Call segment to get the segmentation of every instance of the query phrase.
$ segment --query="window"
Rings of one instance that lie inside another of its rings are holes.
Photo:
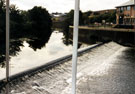
[[[120,10],[121,14],[123,12],[124,8],[125,7],[121,7]]]
[[[123,9],[125,8],[121,7],[121,11],[125,10]]]
[[[127,7],[125,5],[124,10],[127,10]]]
[[[134,9],[135,11],[135,7],[134,5]]]
[[[130,10],[131,7],[129,6],[127,6],[127,10]]]

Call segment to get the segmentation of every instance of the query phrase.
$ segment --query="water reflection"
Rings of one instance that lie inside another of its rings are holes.
[[[48,35],[44,34],[41,34],[41,36],[31,38],[30,40],[27,40],[27,43],[29,44],[29,48],[30,47],[35,51],[38,49],[42,49],[48,41],[51,34],[50,32]]]
[[[88,45],[96,44],[100,42],[103,42],[101,38],[94,36],[91,35],[90,32],[84,33],[85,32],[80,32],[79,30],[78,41],[78,48],[79,48],[83,45],[85,44]],[[66,45],[70,45],[73,44],[73,30],[70,29],[69,31],[63,30],[65,31],[62,31],[64,35],[63,39],[63,43]]]
[[[58,31],[54,31],[51,35],[49,41],[44,45],[46,46],[41,49],[36,49],[36,51],[34,51],[34,49],[28,46],[31,46],[26,42],[28,41],[24,41],[23,43],[24,47],[20,47],[21,49],[21,51],[17,53],[19,54],[16,56],[11,56],[10,62],[11,66],[10,64],[11,71],[11,75],[14,74],[30,69],[34,67],[42,65],[50,61],[55,60],[58,58],[65,56],[68,54],[72,53],[72,45],[67,46],[62,42],[63,34],[63,33]],[[5,70],[1,70],[0,68],[0,72],[2,72]]]
[[[14,36],[12,32],[10,35],[11,36],[10,41],[10,57],[13,56],[17,56],[20,51],[21,51],[21,47],[24,47],[24,41],[26,41],[29,45],[29,47],[33,49],[35,52],[38,48],[39,49],[43,48],[48,41],[50,36],[51,36],[52,30],[51,32],[51,28],[49,31],[39,31],[35,33],[33,33],[33,31],[27,33],[23,32],[19,32],[18,34],[14,34]],[[0,51],[0,63],[3,68],[5,64],[5,47],[6,49],[5,40],[5,32],[1,32],[0,35],[0,44],[1,42]],[[18,36],[15,36],[16,35]]]
[[[17,35],[17,37],[14,37],[16,36],[11,34],[11,37],[12,35],[10,42],[10,58],[11,56],[10,62],[20,63],[25,64],[22,62],[32,63],[30,62],[31,58],[35,58],[37,60],[32,61],[33,62],[38,62],[42,61],[47,62],[49,58],[49,60],[56,59],[61,56],[65,55],[72,52],[72,47],[73,43],[72,38],[72,33],[69,31],[65,31],[62,29],[57,28],[55,29],[51,29],[53,30],[53,34],[51,30],[47,31],[36,31],[38,32],[32,31],[32,30],[26,33],[25,31],[23,32],[19,32]],[[80,48],[88,45],[97,43],[97,40],[94,38],[90,38],[88,34],[84,35],[85,34],[79,34],[79,39],[78,48]],[[5,37],[1,37],[1,36],[5,36],[5,33],[1,33],[0,36],[0,44],[1,42],[0,51],[0,63],[3,68],[5,64]],[[30,56],[28,55],[33,55],[34,57],[30,57],[28,58],[25,56]],[[16,55],[19,59],[14,60],[14,59]],[[45,58],[40,55],[42,55],[48,58],[43,59]],[[39,55],[41,60],[38,59],[39,57]],[[20,55],[24,54],[23,55],[23,56]],[[23,60],[25,59],[26,61]],[[34,55],[35,53],[35,56]]]
[[[22,37],[12,37],[10,43],[10,65],[11,75],[27,70],[32,68],[38,66],[42,65],[50,61],[55,60],[58,58],[65,56],[72,53],[72,48],[73,43],[72,40],[71,36],[72,37],[69,33],[70,32],[66,32],[60,29],[53,29],[53,33],[52,31],[47,31],[43,32],[41,31],[37,31],[37,33],[33,33],[33,32],[24,33],[20,35]],[[4,37],[0,38],[1,44],[0,49],[1,53],[0,54],[0,58],[1,66],[4,68],[0,68],[0,72],[4,74],[2,75],[1,73],[0,78],[4,78],[5,70],[4,65],[5,67],[4,59],[5,61],[5,42]],[[90,39],[84,36],[83,38],[83,42],[81,41],[79,42],[78,47],[79,48],[87,47],[90,44],[86,42]],[[51,33],[46,33],[46,32],[50,32]],[[80,40],[80,35],[79,38]]]
[[[130,63],[134,63],[135,59],[135,48],[129,48],[125,50],[124,49],[122,56],[121,56],[117,58],[123,59],[124,56],[124,59],[130,62]],[[134,66],[133,65],[133,67],[134,67]]]

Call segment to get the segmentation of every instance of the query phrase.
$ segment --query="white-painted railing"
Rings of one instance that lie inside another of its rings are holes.
[[[73,31],[74,29],[73,38],[73,49],[72,64],[72,94],[76,94],[76,82],[77,68],[77,59],[78,53],[77,55],[78,49],[78,32],[79,18],[79,10],[80,0],[75,0],[75,4],[74,17],[74,27]]]
[[[73,43],[73,50],[72,65],[72,94],[76,94],[76,81],[77,67],[77,58],[78,54],[77,56],[78,40],[78,32],[79,18],[79,10],[80,0],[75,0],[75,4],[74,19],[74,28]],[[6,0],[6,83],[7,81],[6,90],[6,94],[9,94],[9,83],[8,85],[9,79],[9,38],[10,26],[9,22],[10,23],[9,7],[10,3],[9,5],[10,1],[8,0]]]

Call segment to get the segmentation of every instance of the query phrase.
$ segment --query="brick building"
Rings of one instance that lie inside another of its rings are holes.
[[[131,25],[135,25],[135,0],[129,0],[129,1],[121,5],[116,7],[117,8],[116,11],[117,11],[116,16],[116,23],[118,24]]]

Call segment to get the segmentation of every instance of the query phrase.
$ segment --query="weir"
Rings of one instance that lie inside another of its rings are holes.
[[[31,76],[39,72],[45,71],[45,70],[53,68],[58,65],[66,62],[67,61],[71,60],[72,58],[72,54],[69,54],[67,55],[57,59],[44,64],[36,67],[34,68],[32,68],[28,70],[22,72],[12,75],[11,74],[9,78],[10,80],[10,84],[13,82],[26,76]],[[105,43],[100,43],[98,44],[92,45],[85,48],[79,49],[78,52],[78,56],[79,56],[92,50],[93,49],[103,45]],[[1,94],[1,90],[5,87],[6,83],[5,80],[7,79],[4,78],[2,79],[0,79],[0,85],[1,83],[0,88],[0,92]]]

